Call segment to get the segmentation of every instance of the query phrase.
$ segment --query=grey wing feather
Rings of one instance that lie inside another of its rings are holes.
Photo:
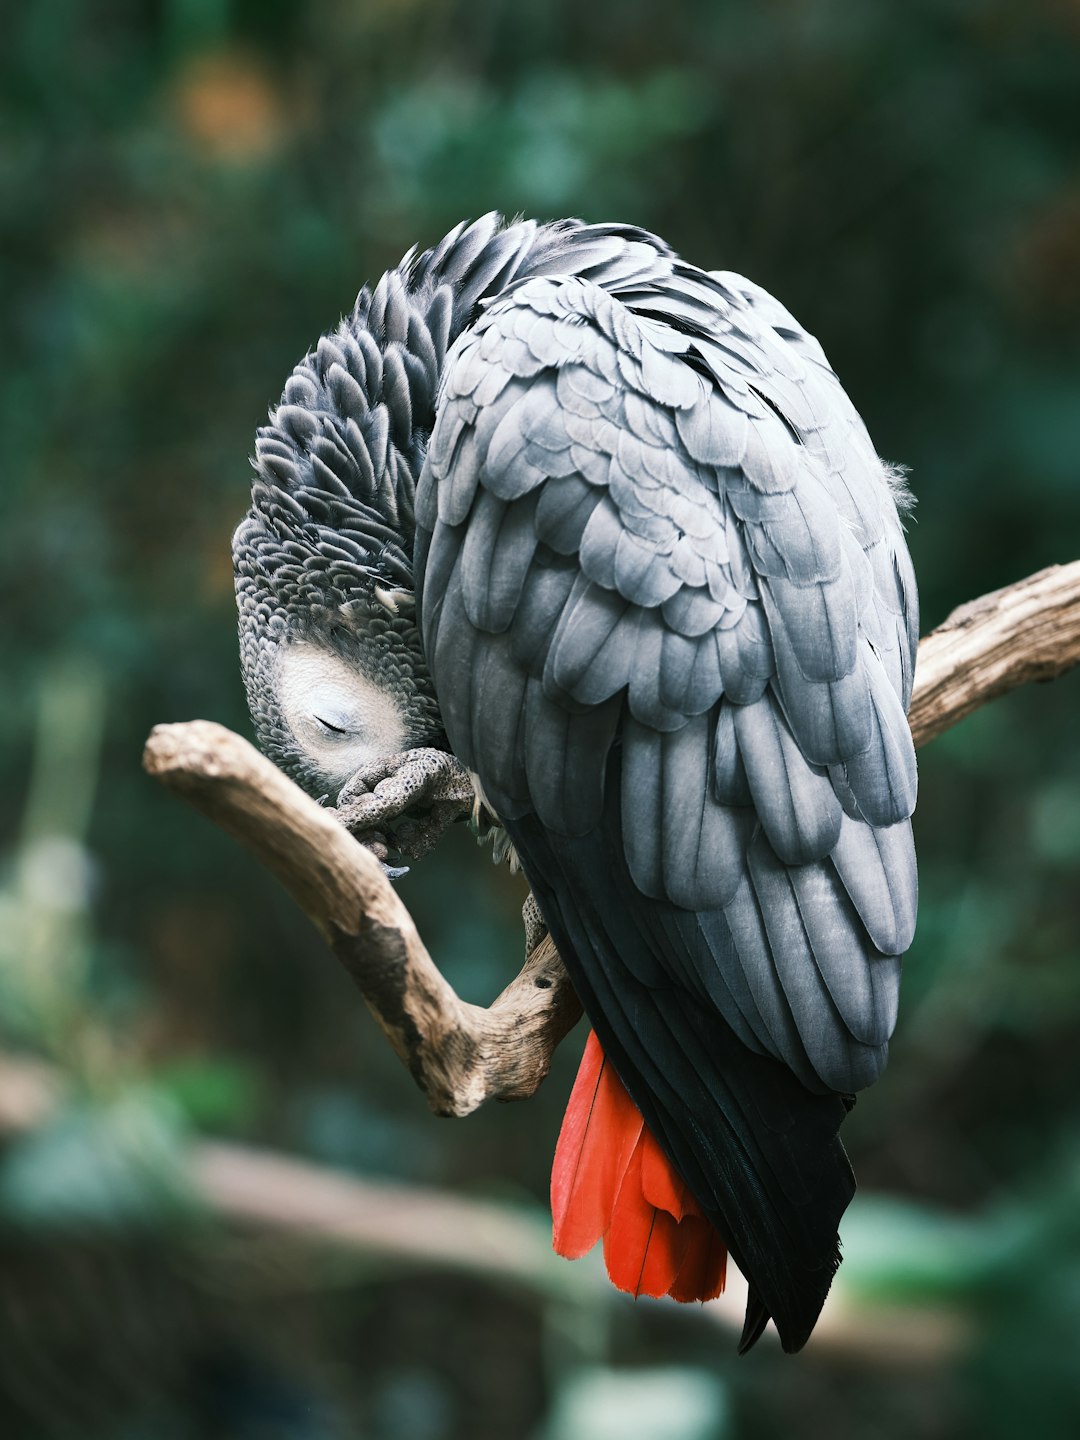
[[[843,810],[825,771],[808,764],[773,694],[768,691],[751,704],[734,707],[735,736],[754,806],[773,851],[787,865],[802,865],[829,855],[838,841]]]
[[[512,505],[496,498],[488,491],[480,491],[476,500],[463,547],[462,585],[466,611],[471,624],[482,631],[500,633],[509,628],[517,608],[530,564],[538,542],[534,521],[536,496],[529,496],[522,504]]]
[[[670,974],[704,990],[747,1042],[785,1061],[807,1084],[849,1090],[871,1082],[880,1068],[895,1014],[898,961],[914,924],[915,876],[908,821],[915,798],[915,761],[905,718],[917,638],[913,580],[888,479],[857,416],[815,345],[763,291],[680,271],[663,292],[635,281],[629,260],[620,299],[582,278],[525,279],[492,303],[450,353],[417,499],[425,557],[420,617],[451,745],[510,814],[534,812],[552,832],[582,836],[601,822],[607,753],[621,746],[621,831],[629,873],[641,893],[694,914],[694,950],[666,947]],[[593,238],[598,266],[615,254],[602,234]]]
[[[774,962],[793,1018],[814,1073],[830,1089],[849,1094],[876,1080],[881,1064],[881,1041],[876,1047],[863,1044],[834,999],[820,969],[795,878],[804,867],[785,866],[759,832],[749,850],[750,877],[759,904]],[[842,940],[828,896],[818,896],[819,909],[825,909],[825,937],[829,951],[837,951]],[[849,949],[844,956],[843,972],[866,969],[852,965],[853,956]],[[855,1001],[854,987],[847,981],[844,997]],[[859,1030],[863,1028],[862,1018],[852,1004]],[[872,995],[873,987],[867,980],[862,988]],[[891,1034],[894,1011],[885,1034]]]

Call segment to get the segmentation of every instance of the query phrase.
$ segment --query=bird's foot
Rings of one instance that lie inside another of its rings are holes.
[[[447,827],[471,813],[475,793],[468,772],[451,753],[432,748],[419,748],[377,760],[355,772],[342,790],[337,801],[337,816],[355,838],[366,844],[384,864],[391,850],[414,860],[429,852]]]

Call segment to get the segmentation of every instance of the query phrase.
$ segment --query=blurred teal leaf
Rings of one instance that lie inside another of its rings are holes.
[[[65,1108],[43,1127],[19,1138],[9,1146],[0,1165],[0,1212],[9,1219],[33,1227],[118,1227],[153,1224],[187,1210],[192,1202],[185,1174],[185,1133],[177,1109],[155,1093],[134,1091],[108,1104],[76,1103]]]
[[[215,1129],[238,1126],[251,1119],[256,1109],[262,1086],[257,1072],[251,1064],[219,1058],[206,1057],[175,1062],[153,1070],[150,1082],[157,1093],[174,1106],[187,1124],[199,1128]]]
[[[1036,791],[1032,799],[1033,812],[1032,817],[1033,841],[1040,855],[1054,864],[1076,866],[1080,861],[1080,782],[1062,777],[1045,784]]]
[[[870,1301],[956,1298],[976,1285],[1002,1257],[1002,1238],[997,1228],[983,1220],[961,1218],[931,1207],[884,1196],[857,1195],[842,1223],[843,1266],[842,1283],[845,1290]]]
[[[636,1440],[721,1440],[728,1432],[729,1410],[725,1383],[713,1373],[688,1367],[646,1368],[631,1370],[585,1368],[573,1373],[559,1386],[550,1416],[535,1440],[624,1440],[631,1435]]]

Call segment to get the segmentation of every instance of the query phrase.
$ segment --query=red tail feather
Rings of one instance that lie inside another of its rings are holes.
[[[602,1051],[594,1033],[590,1034],[563,1122],[553,1164],[551,1190],[554,1249],[563,1256],[577,1259],[603,1238],[605,1263],[613,1284],[635,1295],[670,1295],[681,1301],[712,1299],[724,1289],[727,1253],[714,1227],[705,1218],[685,1184],[671,1166]]]

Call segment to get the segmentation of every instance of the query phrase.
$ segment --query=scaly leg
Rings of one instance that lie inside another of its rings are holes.
[[[548,928],[542,916],[534,895],[530,890],[522,909],[522,918],[525,930],[525,952],[527,958],[548,933]]]

